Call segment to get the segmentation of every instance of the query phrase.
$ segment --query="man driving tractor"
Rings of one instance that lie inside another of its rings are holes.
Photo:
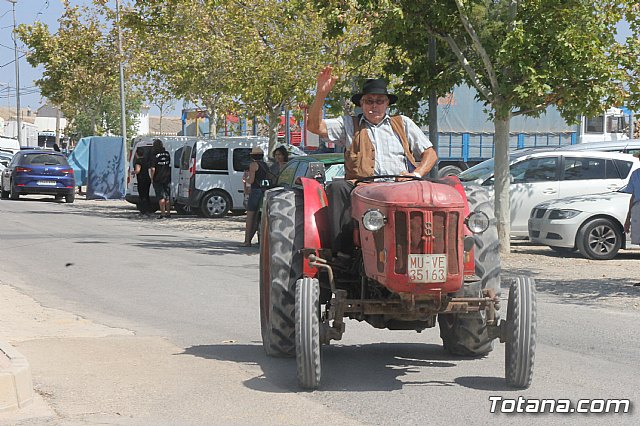
[[[344,148],[346,179],[333,181],[327,188],[332,249],[336,252],[350,253],[353,249],[353,242],[351,236],[353,232],[350,195],[356,179],[386,175],[402,175],[422,177],[428,173],[437,161],[437,155],[431,143],[422,131],[412,120],[405,116],[390,116],[386,110],[398,100],[396,95],[388,93],[386,81],[379,79],[369,79],[364,82],[362,92],[354,94],[351,99],[354,104],[362,108],[362,114],[331,119],[323,119],[323,105],[325,99],[335,85],[337,78],[332,75],[332,66],[327,66],[318,74],[316,96],[309,110],[308,123],[308,130]]]

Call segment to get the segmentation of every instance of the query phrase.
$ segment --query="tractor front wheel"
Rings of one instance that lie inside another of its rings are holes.
[[[319,332],[320,322],[319,314],[320,298],[320,287],[317,279],[307,277],[297,280],[295,298],[295,331],[297,375],[300,386],[306,389],[315,389],[320,385],[321,371],[321,361]]]
[[[528,277],[517,277],[510,287],[507,310],[506,328],[505,371],[506,381],[509,386],[520,388],[527,388],[531,385],[534,364],[536,341],[536,331],[537,327],[536,320],[537,311],[536,306],[536,292],[534,280]]]

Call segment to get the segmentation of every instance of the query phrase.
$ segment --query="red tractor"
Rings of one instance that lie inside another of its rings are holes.
[[[329,248],[328,205],[323,186],[315,179],[301,178],[299,188],[275,188],[265,192],[261,224],[260,292],[262,340],[266,353],[271,356],[296,356],[299,383],[303,388],[312,389],[319,387],[321,376],[321,345],[340,339],[345,330],[344,317],[366,322],[377,328],[420,331],[438,325],[445,350],[454,355],[481,356],[491,352],[495,338],[506,343],[506,382],[513,387],[527,388],[532,380],[536,333],[536,308],[535,285],[532,279],[520,276],[511,284],[505,321],[500,319],[500,262],[498,241],[492,205],[486,190],[478,186],[462,186],[457,178],[449,177],[436,181],[400,176],[384,176],[358,181],[351,195],[355,250],[347,255],[335,255]]]

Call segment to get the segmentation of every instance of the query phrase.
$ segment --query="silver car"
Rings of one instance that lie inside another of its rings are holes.
[[[572,252],[577,250],[586,258],[597,260],[606,260],[615,257],[620,249],[630,248],[631,244],[629,234],[625,234],[623,228],[629,205],[630,194],[620,191],[615,192],[569,197],[539,204],[532,210],[528,223],[529,237],[531,241],[547,245],[557,252]]]
[[[615,191],[626,185],[632,171],[640,167],[640,162],[630,154],[611,152],[560,150],[528,151],[511,154],[509,171],[511,176],[511,181],[509,190],[510,202],[511,236],[516,237],[528,237],[528,221],[532,210],[537,204],[572,196],[595,194]],[[493,195],[493,160],[488,160],[467,170],[458,176],[463,182],[474,182],[487,188]]]

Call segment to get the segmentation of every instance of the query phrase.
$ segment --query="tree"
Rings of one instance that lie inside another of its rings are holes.
[[[70,122],[67,132],[82,135],[109,132],[118,132],[120,127],[119,99],[118,56],[113,29],[109,30],[102,21],[99,9],[73,7],[65,0],[65,12],[58,21],[60,25],[57,33],[51,34],[47,25],[40,22],[28,26],[23,24],[18,29],[18,35],[30,50],[27,60],[34,67],[42,65],[44,69],[43,76],[36,83],[44,96],[61,109]],[[135,115],[139,110],[141,99],[131,90],[127,100],[127,126],[131,132],[135,124]]]
[[[501,252],[510,252],[510,221],[508,155],[510,120],[515,115],[540,116],[549,105],[554,105],[568,122],[575,122],[579,115],[597,115],[607,106],[620,103],[625,98],[624,83],[626,77],[620,66],[619,48],[614,38],[616,24],[624,14],[629,12],[633,2],[605,0],[536,0],[528,1],[506,0],[380,0],[351,0],[359,9],[378,18],[374,43],[386,43],[390,46],[388,70],[403,79],[401,85],[415,108],[432,88],[441,93],[460,81],[473,86],[491,114],[495,127],[495,206]],[[438,39],[440,57],[435,67],[429,64],[426,47],[431,37]],[[327,0],[336,8],[347,0]]]
[[[183,99],[204,107],[209,113],[210,137],[215,137],[217,130],[216,124],[219,110],[225,112],[234,105],[234,69],[232,59],[229,55],[227,31],[231,31],[231,25],[226,21],[225,10],[220,1],[156,0],[135,0],[133,7],[123,13],[123,24],[132,31],[134,41],[132,56],[135,60],[135,68],[143,87],[149,90],[148,95],[150,99]]]

